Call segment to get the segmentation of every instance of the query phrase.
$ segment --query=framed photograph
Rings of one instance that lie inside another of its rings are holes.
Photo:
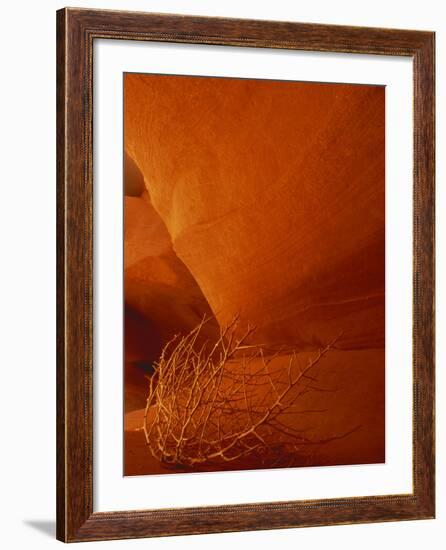
[[[57,360],[57,537],[65,542],[433,518],[435,509],[434,416],[434,32],[64,8],[57,12],[58,339]]]

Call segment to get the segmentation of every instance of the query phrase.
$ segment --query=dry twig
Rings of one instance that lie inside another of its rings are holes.
[[[155,366],[155,372],[150,381],[143,429],[150,451],[155,458],[164,463],[193,467],[205,463],[225,463],[239,461],[248,457],[261,464],[276,465],[290,465],[303,445],[321,443],[347,435],[315,441],[305,436],[305,430],[300,430],[286,421],[290,416],[304,413],[325,412],[320,410],[298,410],[299,398],[310,391],[320,391],[314,386],[315,378],[309,373],[333,347],[335,340],[321,350],[305,365],[301,365],[296,352],[282,349],[272,352],[263,346],[246,344],[256,329],[249,326],[243,334],[239,335],[238,319],[234,319],[221,333],[216,343],[207,342],[198,346],[203,327],[209,319],[204,320],[186,336],[177,336],[168,342]],[[273,369],[272,365],[279,356],[286,356],[287,362]]]

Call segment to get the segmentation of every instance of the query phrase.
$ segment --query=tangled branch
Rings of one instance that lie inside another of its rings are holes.
[[[329,344],[305,364],[301,365],[297,353],[290,350],[268,350],[263,346],[246,344],[256,328],[249,327],[240,335],[237,318],[224,329],[215,343],[205,342],[198,346],[203,326],[209,319],[204,320],[186,336],[177,336],[165,346],[155,366],[155,372],[150,381],[143,428],[147,444],[152,455],[161,462],[191,467],[205,463],[225,463],[238,461],[246,457],[254,458],[262,464],[274,465],[285,457],[294,457],[303,445],[326,442],[346,435],[315,441],[305,435],[306,430],[296,428],[286,420],[298,414],[324,412],[320,410],[298,410],[299,398],[310,391],[330,391],[319,388],[310,372],[332,348],[335,341]],[[278,367],[271,368],[278,356],[284,356]]]

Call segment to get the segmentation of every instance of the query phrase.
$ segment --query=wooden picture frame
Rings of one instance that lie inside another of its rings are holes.
[[[433,518],[435,507],[434,438],[434,36],[432,32],[201,17],[65,8],[57,12],[57,538],[66,542],[190,534]],[[100,39],[170,42],[298,50],[406,56],[413,60],[414,88],[413,274],[413,493],[408,494],[216,506],[194,508],[101,512],[93,512],[93,207],[93,149],[92,145],[93,107],[93,42]]]

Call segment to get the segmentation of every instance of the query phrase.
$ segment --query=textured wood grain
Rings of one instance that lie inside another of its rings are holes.
[[[211,18],[93,10],[65,9],[57,12],[57,148],[57,211],[57,331],[57,538],[66,541],[97,540],[183,534],[427,518],[434,517],[434,158],[434,34],[429,32]],[[414,62],[414,318],[413,336],[414,356],[414,490],[412,495],[401,495],[182,509],[93,513],[92,456],[93,443],[92,386],[92,296],[93,292],[92,269],[92,86],[93,40],[99,38],[146,40],[410,56]]]

